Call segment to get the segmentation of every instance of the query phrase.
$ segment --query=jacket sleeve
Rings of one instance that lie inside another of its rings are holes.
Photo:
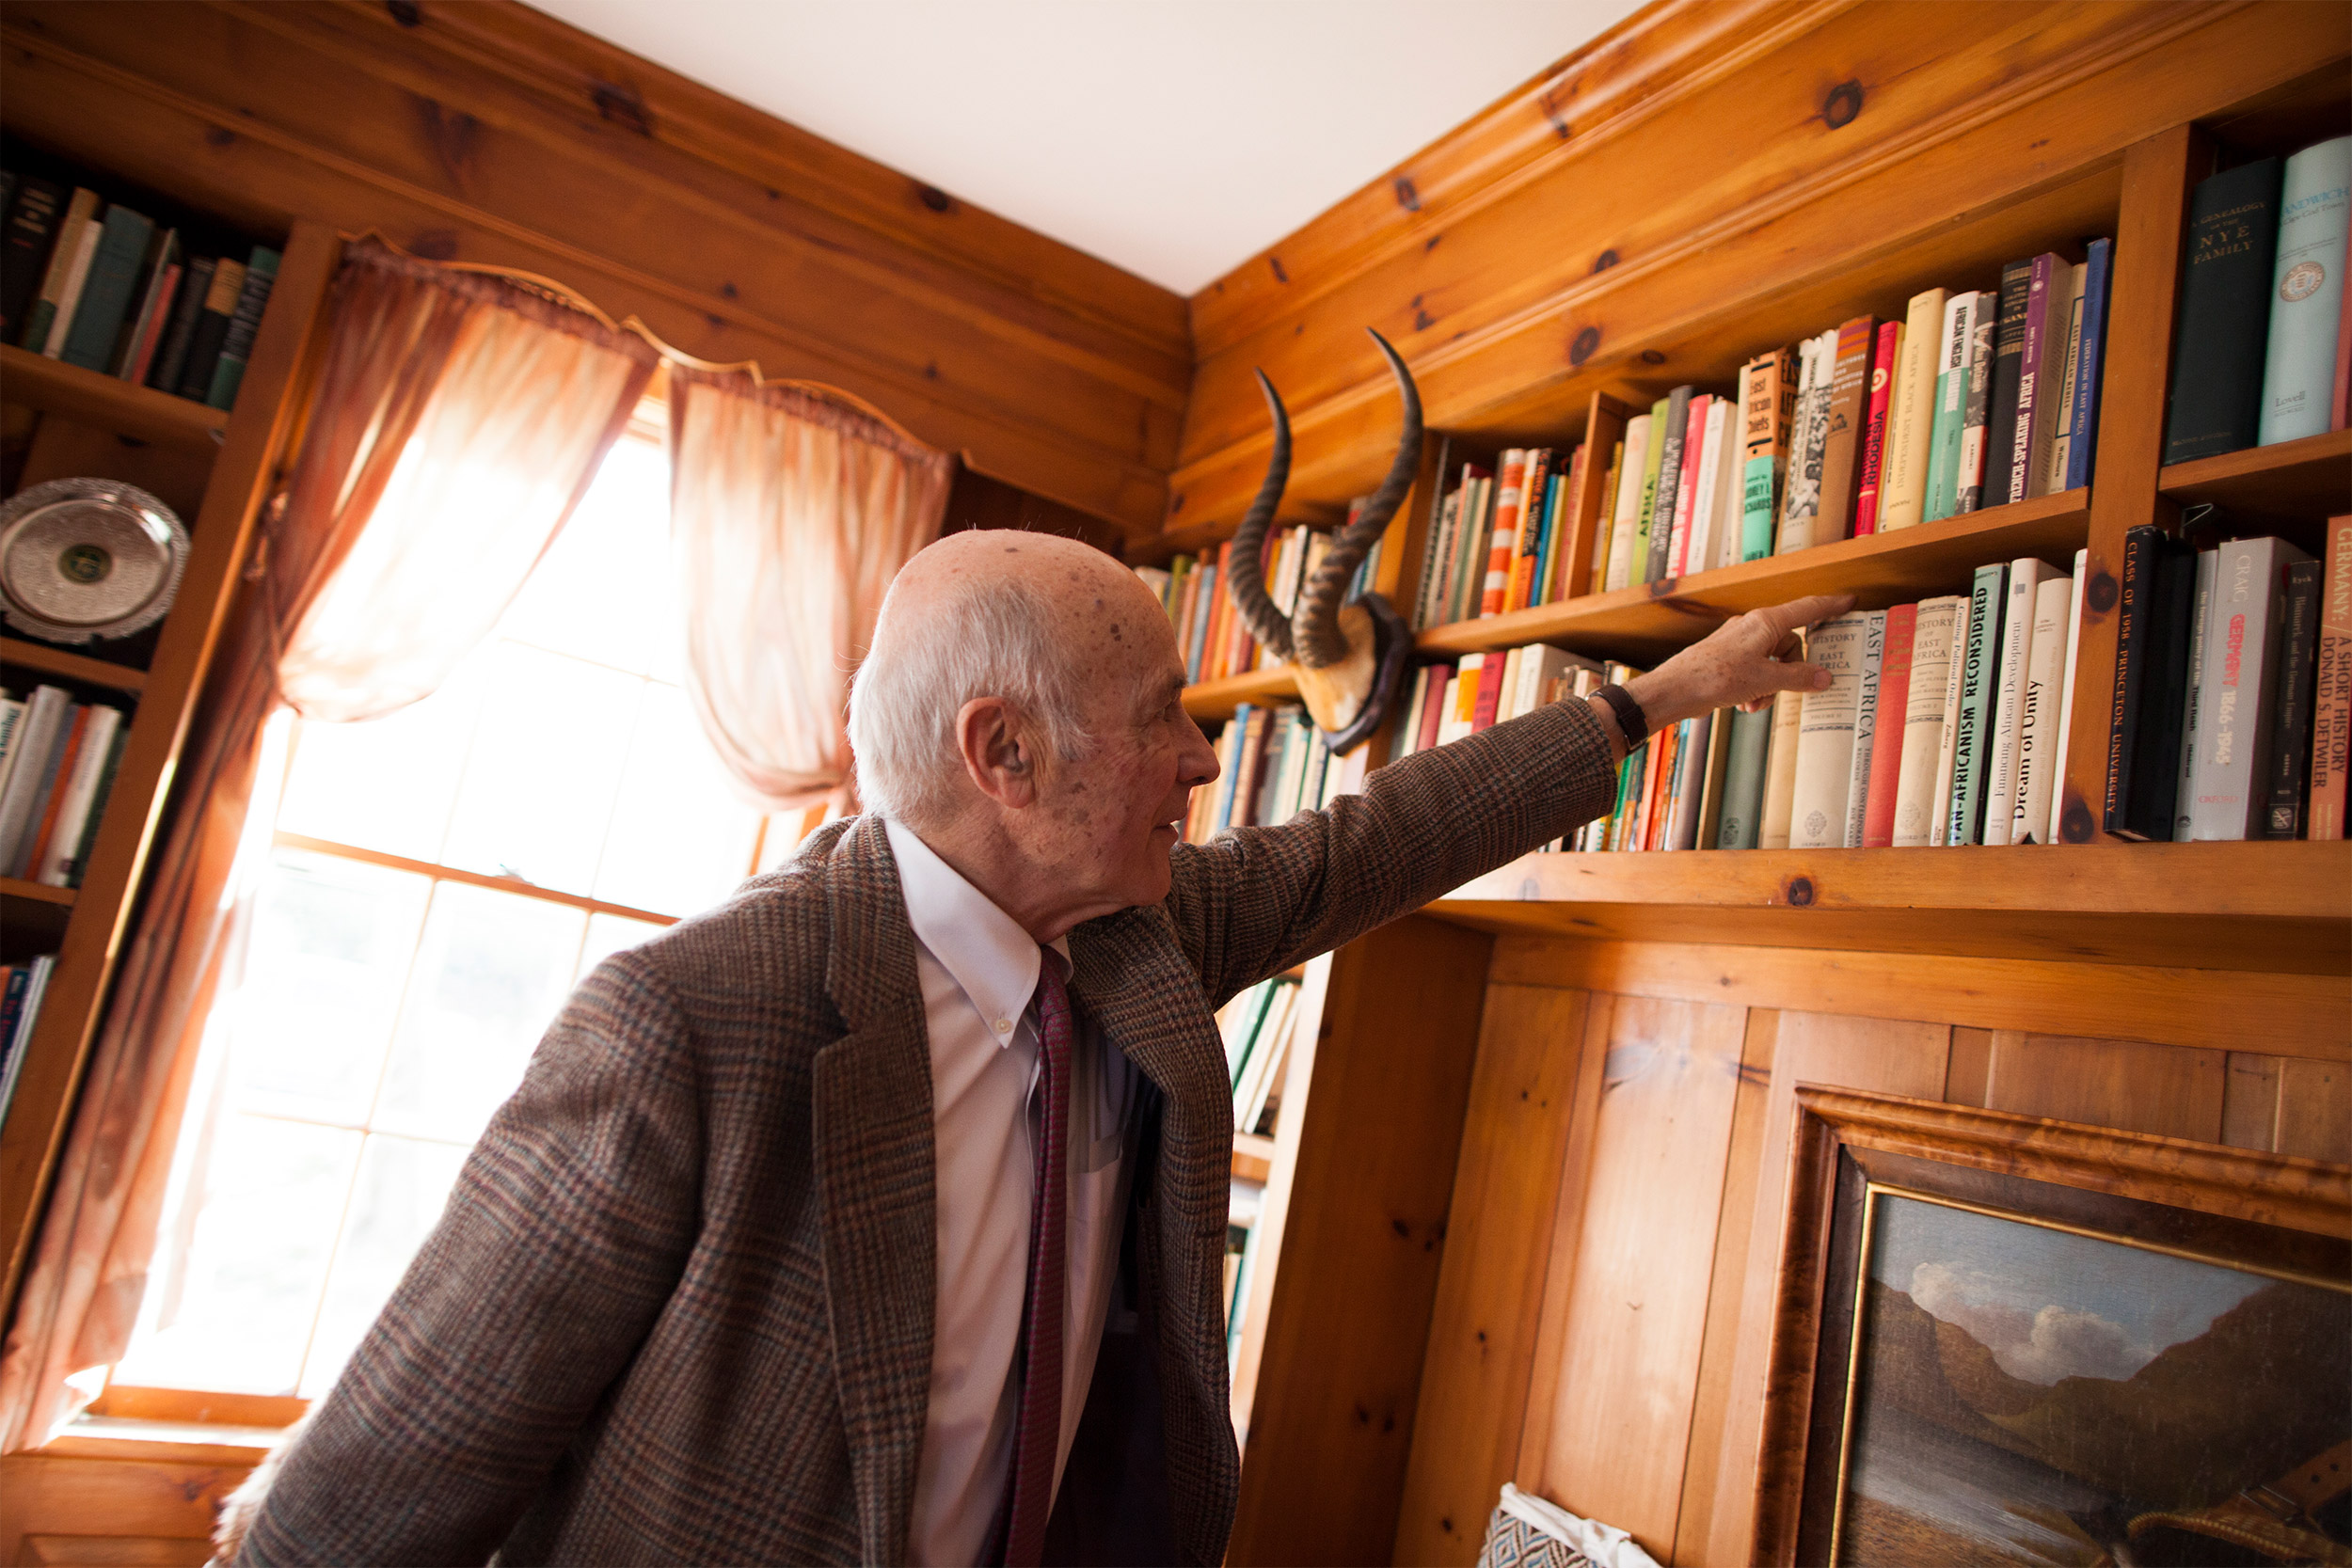
[[[1246,987],[1411,911],[1608,811],[1614,802],[1617,772],[1604,729],[1583,702],[1559,702],[1468,737],[1372,771],[1361,795],[1341,797],[1327,810],[1303,813],[1283,826],[1228,831],[1204,845],[1176,847],[1167,909],[1215,1006]]]
[[[497,1549],[611,1383],[623,1371],[673,1291],[696,1234],[702,1162],[700,1092],[691,1037],[674,998],[644,953],[625,953],[601,964],[580,988],[541,1043],[519,1089],[494,1117],[463,1167],[441,1220],[255,1508],[235,1563],[480,1563]]]

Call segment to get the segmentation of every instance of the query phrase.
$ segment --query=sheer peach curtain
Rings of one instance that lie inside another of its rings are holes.
[[[952,476],[952,461],[868,413],[803,388],[755,385],[748,375],[673,368],[671,380],[672,532],[687,628],[687,688],[705,734],[747,799],[771,812],[806,807],[843,792],[850,774],[845,714],[850,677],[870,639],[887,584],[909,557],[937,537]]]
[[[524,285],[434,267],[365,241],[352,246],[336,285],[333,325],[307,434],[288,486],[266,514],[246,593],[208,681],[137,925],[127,946],[0,1367],[0,1452],[38,1446],[95,1390],[77,1385],[125,1350],[143,1291],[194,1039],[236,924],[224,897],[254,791],[261,730],[282,699],[311,717],[358,720],[425,697],[493,624],[565,519],[646,387],[658,361],[651,346]]]

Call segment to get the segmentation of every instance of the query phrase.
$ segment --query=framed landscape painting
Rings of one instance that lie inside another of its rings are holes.
[[[1755,1560],[1777,1563],[2072,1565],[2075,1567],[2352,1562],[2352,1170],[2315,1162],[1885,1096],[1801,1086],[1767,1408]]]

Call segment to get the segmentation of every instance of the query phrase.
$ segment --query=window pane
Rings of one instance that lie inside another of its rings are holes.
[[[139,1343],[115,1371],[118,1382],[267,1394],[294,1393],[362,1135],[356,1132],[238,1114],[222,1118],[201,1185],[188,1199],[199,1205],[180,1302],[158,1315],[158,1331]]]
[[[592,886],[637,714],[643,684],[637,677],[512,643],[503,643],[488,662],[485,695],[442,863],[489,874],[516,875],[537,886],[587,895]]]
[[[674,586],[668,539],[668,463],[659,442],[626,437],[615,444],[581,503],[501,621],[500,635],[642,675],[659,663],[675,665],[682,637],[682,621]]]
[[[441,882],[436,888],[373,1125],[378,1129],[469,1145],[518,1083],[537,1042],[568,993],[587,917],[580,910],[477,887]]]
[[[432,885],[426,878],[334,858],[283,849],[277,851],[258,901],[244,982],[231,1002],[233,1104],[240,1109],[357,1125],[367,1117]]]
[[[297,1390],[306,1399],[325,1396],[439,1217],[468,1151],[459,1146],[372,1134],[366,1140],[318,1321]]]
[[[643,943],[668,927],[660,924],[599,912],[590,917],[575,978],[575,984],[605,958],[612,954]]]
[[[427,862],[437,860],[482,699],[481,659],[472,659],[434,695],[381,719],[356,723],[301,723],[277,825],[279,830]]]
[[[760,814],[735,797],[677,687],[650,685],[644,699],[594,894],[604,901],[666,913],[688,914],[719,902],[748,876]]]

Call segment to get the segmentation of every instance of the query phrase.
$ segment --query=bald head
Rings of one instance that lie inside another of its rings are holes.
[[[1082,755],[1089,743],[1089,695],[1107,682],[1126,695],[1141,682],[1180,680],[1169,626],[1157,599],[1129,569],[1093,546],[1057,536],[1011,531],[968,531],[948,535],[915,555],[894,578],[851,694],[850,733],[866,804],[914,824],[952,811],[963,773],[955,739],[956,716],[964,704],[980,697],[1003,697],[1035,723],[1048,747],[1064,761]]]

